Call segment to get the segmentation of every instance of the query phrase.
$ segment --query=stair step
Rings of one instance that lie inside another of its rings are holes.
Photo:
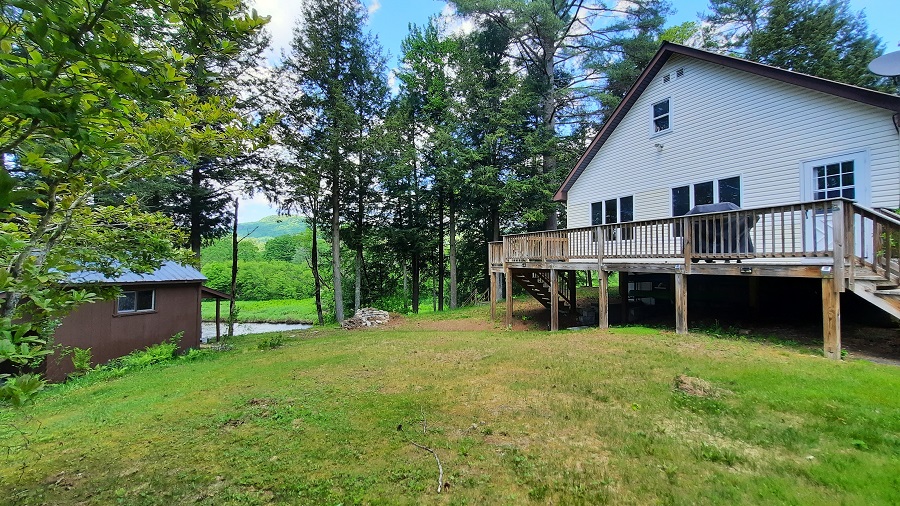
[[[880,296],[889,297],[900,297],[900,289],[889,289],[887,290],[878,290],[872,293]]]

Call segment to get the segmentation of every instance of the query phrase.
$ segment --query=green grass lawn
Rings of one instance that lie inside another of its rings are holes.
[[[900,368],[859,361],[833,362],[796,348],[702,335],[679,336],[669,332],[638,327],[564,332],[508,331],[487,322],[484,306],[436,316],[409,317],[391,328],[351,332],[319,328],[287,334],[283,348],[258,350],[259,335],[234,338],[235,350],[204,353],[198,360],[148,368],[111,380],[81,382],[52,389],[24,412],[0,411],[0,426],[12,424],[31,433],[29,449],[0,453],[0,504],[367,504],[371,503],[508,504],[900,504]],[[684,374],[710,383],[705,395],[689,395],[674,388],[676,376]],[[432,455],[410,444],[410,440],[434,449],[442,462],[447,489],[437,495],[437,465]],[[7,430],[6,441],[21,441]]]
[[[239,301],[237,301],[238,315],[237,321],[242,322],[293,323],[312,323],[317,321],[315,302],[313,298],[298,300]],[[215,301],[203,301],[202,306],[202,317],[204,321],[215,321]],[[221,316],[224,322],[228,314],[228,301],[221,301]]]

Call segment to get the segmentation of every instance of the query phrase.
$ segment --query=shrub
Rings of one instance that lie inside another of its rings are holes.
[[[85,374],[91,370],[92,354],[92,348],[83,349],[78,347],[72,349],[72,360],[76,375],[81,375]]]
[[[268,349],[272,349],[277,348],[283,345],[285,341],[285,337],[282,332],[278,332],[273,334],[263,335],[259,340],[257,344],[258,349],[263,350]]]

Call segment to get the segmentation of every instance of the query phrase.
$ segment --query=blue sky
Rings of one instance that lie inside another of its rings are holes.
[[[401,42],[406,35],[408,24],[413,23],[421,25],[427,23],[429,16],[438,15],[447,3],[442,0],[377,0],[378,7],[370,16],[370,30],[378,36],[382,44],[395,58],[399,55]],[[885,43],[888,51],[900,49],[900,7],[896,0],[851,0],[850,4],[853,11],[864,10],[871,30],[877,33]],[[708,0],[673,0],[673,5],[677,13],[668,19],[668,25],[673,25],[688,21],[696,20],[698,13],[705,10],[708,4]],[[374,0],[364,0],[367,6],[372,6]]]
[[[390,56],[389,67],[395,67],[402,41],[407,36],[409,23],[424,25],[431,16],[439,15],[448,5],[444,0],[362,0],[369,11],[369,30],[377,36],[382,46]],[[850,0],[850,6],[855,11],[864,10],[871,30],[881,37],[886,47],[886,52],[900,50],[900,10],[896,0]],[[281,47],[285,47],[290,43],[291,33],[301,10],[302,0],[255,0],[256,7],[260,14],[272,16],[269,29],[273,37],[273,51],[271,57],[276,60]],[[668,19],[667,26],[697,19],[697,14],[706,9],[709,0],[672,0],[676,13]],[[244,222],[254,221],[264,216],[274,214],[274,210],[266,204],[260,196],[254,199],[242,202],[239,221]],[[308,0],[313,1],[329,1],[325,0]]]

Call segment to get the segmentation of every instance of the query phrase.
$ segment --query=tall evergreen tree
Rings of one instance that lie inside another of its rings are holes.
[[[305,4],[301,21],[295,31],[291,52],[285,62],[285,68],[295,81],[297,107],[306,118],[303,131],[294,133],[305,137],[308,150],[301,165],[303,171],[313,171],[322,175],[329,201],[332,259],[332,277],[336,320],[344,320],[344,308],[340,252],[342,215],[346,210],[345,194],[354,190],[359,173],[360,153],[365,150],[363,140],[367,132],[371,103],[366,95],[378,87],[378,65],[369,60],[373,52],[373,40],[362,33],[363,9],[358,0],[337,0],[320,3],[310,2]]]
[[[526,72],[539,99],[537,115],[541,134],[541,143],[537,146],[541,159],[541,164],[532,184],[544,186],[544,193],[549,197],[561,181],[563,174],[559,167],[557,140],[560,134],[570,130],[571,113],[580,114],[583,107],[602,86],[601,74],[598,69],[581,65],[587,58],[612,51],[616,45],[610,43],[617,37],[631,32],[646,19],[664,15],[668,10],[668,4],[662,0],[640,0],[609,6],[601,2],[588,2],[584,0],[451,0],[462,14],[478,14],[509,30],[511,45],[507,54],[517,61]],[[544,215],[546,228],[556,228],[558,207],[548,198],[535,201],[544,204],[534,213]]]
[[[837,0],[710,0],[710,12],[704,16],[705,25],[702,44],[708,49],[732,54],[765,64],[859,86],[877,89],[890,89],[885,80],[871,74],[867,68],[868,63],[882,54],[884,49],[880,39],[870,32],[863,13],[851,11],[848,3]]]
[[[868,64],[883,53],[883,46],[880,39],[870,32],[863,12],[853,13],[846,2],[835,0],[769,0],[766,25],[753,34],[749,41],[747,57],[752,60],[782,68],[858,86],[872,88],[885,87],[886,81],[868,71]]]
[[[172,218],[178,226],[187,232],[188,246],[198,257],[202,243],[227,233],[233,220],[232,211],[234,185],[254,179],[253,163],[256,151],[267,144],[267,128],[258,129],[258,112],[248,91],[252,87],[253,74],[269,41],[263,27],[269,19],[259,16],[243,2],[223,2],[215,0],[196,0],[196,15],[174,31],[160,34],[174,50],[190,59],[184,83],[202,104],[226,103],[238,113],[236,117],[223,118],[209,127],[222,131],[227,129],[258,130],[259,137],[248,136],[244,152],[236,156],[225,157],[204,153],[194,162],[181,164],[182,171],[149,178],[102,197],[103,201],[117,201],[123,194],[136,193],[146,209],[163,212]],[[204,30],[204,26],[220,26],[213,38]]]

